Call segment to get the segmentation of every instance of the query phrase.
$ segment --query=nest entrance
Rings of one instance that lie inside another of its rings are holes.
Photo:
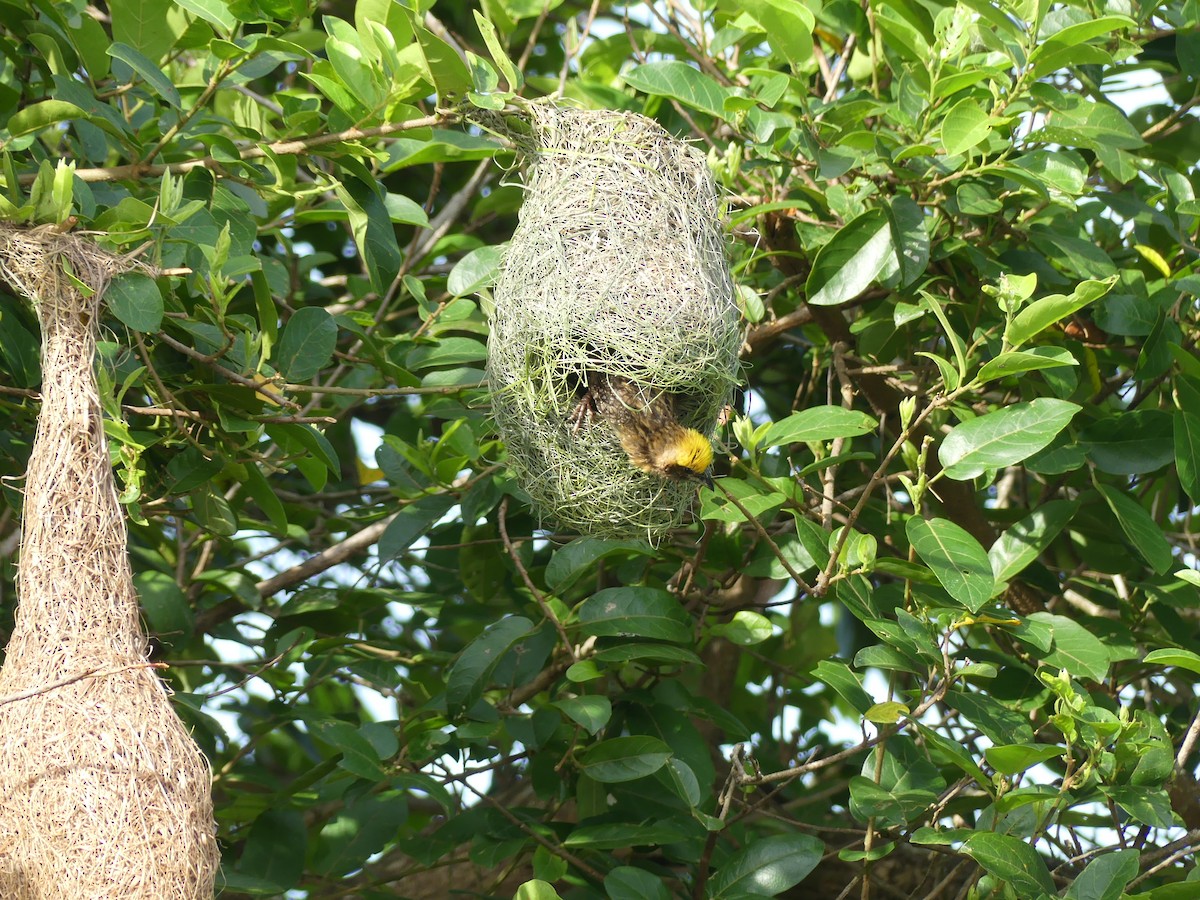
[[[633,468],[609,425],[575,429],[569,420],[589,376],[617,376],[638,385],[646,394],[671,393],[682,424],[710,436],[736,382],[741,331],[726,257],[717,191],[703,155],[647,118],[631,113],[574,110],[534,104],[528,108],[530,133],[515,134],[498,119],[486,124],[511,136],[526,166],[525,197],[495,292],[495,310],[490,326],[488,371],[495,420],[520,483],[542,513],[568,528],[603,536],[658,536],[684,520],[696,494],[695,484],[669,481]]]
[[[126,526],[117,498],[93,371],[98,304],[107,283],[126,263],[73,235],[0,226],[0,274],[13,289],[34,303],[42,328],[42,407],[25,483],[16,621],[0,674],[0,697],[13,699],[0,707],[0,895],[8,900],[76,900],[80,898],[211,899],[217,860],[208,765],[172,708],[166,688],[150,669],[126,547]]]

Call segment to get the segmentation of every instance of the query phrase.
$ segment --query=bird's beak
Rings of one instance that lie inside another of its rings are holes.
[[[714,488],[713,471],[712,467],[710,466],[699,476],[701,481],[710,489]]]

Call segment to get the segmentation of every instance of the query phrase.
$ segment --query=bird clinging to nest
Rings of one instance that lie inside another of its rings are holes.
[[[611,424],[631,464],[645,472],[675,481],[696,480],[712,486],[713,449],[708,439],[695,429],[685,427],[679,423],[673,395],[660,391],[649,396],[632,381],[618,376],[592,372],[588,374],[587,385],[570,418],[576,432],[589,420],[598,419]]]

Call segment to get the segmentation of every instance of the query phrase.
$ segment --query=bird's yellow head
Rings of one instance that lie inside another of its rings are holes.
[[[712,482],[711,468],[714,456],[711,442],[697,430],[689,429],[679,429],[673,440],[667,441],[656,456],[654,468],[656,473],[673,480],[699,480],[711,486]]]

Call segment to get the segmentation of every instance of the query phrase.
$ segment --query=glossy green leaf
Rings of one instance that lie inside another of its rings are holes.
[[[985,758],[994,770],[1004,775],[1015,775],[1023,772],[1035,765],[1064,756],[1067,751],[1063,746],[1041,744],[1012,744],[989,747],[984,752]]]
[[[819,442],[862,435],[874,431],[878,426],[877,421],[861,411],[832,406],[817,406],[791,413],[788,417],[772,424],[761,437],[761,447],[766,448],[787,444],[806,442]]]
[[[581,726],[590,734],[594,735],[609,722],[612,714],[612,705],[607,697],[599,695],[585,695],[557,701],[555,705],[569,718]]]
[[[543,880],[534,879],[521,884],[514,895],[512,900],[563,900],[551,884]]]
[[[215,25],[227,34],[233,32],[237,27],[239,23],[224,0],[175,0],[178,6]]]
[[[152,88],[155,93],[177,110],[182,108],[182,100],[177,88],[156,64],[134,48],[117,40],[108,49],[109,55],[125,63]]]
[[[1193,502],[1200,502],[1200,414],[1177,409],[1173,414],[1174,448],[1177,472],[1181,485]]]
[[[1110,664],[1110,654],[1105,644],[1082,625],[1070,618],[1045,612],[1037,612],[1027,617],[1032,621],[1049,628],[1053,641],[1051,652],[1042,655],[1042,662],[1056,669],[1066,669],[1072,676],[1100,681],[1104,679]]]
[[[1102,280],[1082,281],[1070,295],[1055,294],[1034,301],[1023,308],[1006,327],[1004,338],[1006,343],[1015,349],[1055,323],[1099,299],[1109,292],[1115,282],[1115,277]]]
[[[447,283],[447,288],[453,296],[460,297],[475,293],[494,284],[499,274],[504,248],[500,246],[486,246],[475,249],[462,258],[451,271]]]
[[[741,8],[760,24],[765,32],[769,45],[783,56],[795,70],[812,58],[813,49],[812,34],[816,23],[813,14],[805,5],[783,0],[741,0]]]
[[[1110,486],[1101,484],[1096,486],[1119,523],[1121,530],[1133,545],[1141,557],[1161,576],[1172,566],[1173,557],[1170,544],[1163,534],[1162,530],[1142,505],[1125,493]]]
[[[1067,351],[1061,348],[1047,347],[1038,347],[1028,351],[1015,351],[1003,353],[983,365],[977,376],[977,380],[982,383],[1031,371],[1068,366],[1078,365],[1078,361]]]
[[[1046,897],[1056,896],[1057,890],[1045,862],[1035,849],[1023,840],[1012,835],[986,832],[974,834],[963,843],[962,852],[974,859],[992,875],[1010,885],[1023,900],[1041,900]]]
[[[710,900],[732,900],[752,896],[776,896],[804,880],[820,862],[825,848],[822,841],[810,835],[795,833],[784,835],[774,835],[755,840],[731,856],[720,868],[710,882],[707,895]]]
[[[864,213],[845,225],[818,252],[805,286],[808,303],[819,306],[836,306],[855,299],[889,266],[895,265],[896,251],[887,215],[879,208]]]
[[[641,637],[688,644],[692,638],[692,623],[676,597],[666,591],[647,587],[618,587],[601,590],[580,604],[577,614],[584,633],[599,636]]]
[[[60,100],[51,99],[27,105],[7,119],[6,128],[10,135],[14,137],[35,133],[61,122],[86,116],[83,110],[71,103]]]
[[[1073,517],[1079,508],[1079,501],[1055,500],[1044,504],[1003,532],[988,552],[996,582],[1006,582],[1021,572],[1039,556]]]
[[[658,738],[642,735],[634,735],[614,738],[592,745],[579,756],[579,765],[582,773],[599,782],[607,784],[631,781],[651,775],[663,767],[672,754],[670,747]]]
[[[621,76],[630,87],[651,95],[669,97],[683,104],[718,118],[725,117],[724,104],[728,91],[711,77],[688,64],[680,61],[672,60],[646,63],[637,66]]]
[[[972,612],[978,611],[994,594],[995,583],[989,558],[977,541],[961,527],[946,519],[936,518],[927,520],[912,516],[906,526],[906,532],[913,547],[922,560],[928,565],[948,593]]]
[[[319,307],[305,307],[296,311],[284,327],[275,352],[274,361],[276,368],[284,374],[291,383],[302,383],[308,381],[330,361],[337,341],[338,327],[327,311]]]
[[[747,610],[738,610],[730,621],[721,623],[712,627],[710,633],[723,637],[735,644],[742,646],[752,646],[770,638],[773,633],[773,627],[768,619],[759,613]]]
[[[1150,652],[1144,657],[1143,662],[1163,666],[1176,666],[1200,674],[1200,655],[1188,650],[1169,648],[1162,648]]]
[[[157,283],[147,275],[136,272],[125,272],[113,278],[104,296],[104,300],[112,314],[129,328],[139,332],[152,333],[159,330],[164,313],[164,301]]]
[[[942,121],[941,134],[942,145],[947,155],[954,155],[965,152],[987,139],[991,129],[991,119],[973,98],[964,98],[951,107]]]
[[[1079,430],[1078,441],[1089,459],[1103,472],[1121,475],[1142,474],[1155,471],[1175,461],[1172,415],[1161,410],[1145,409],[1128,412],[1113,412],[1086,425]]]
[[[671,900],[671,895],[662,879],[645,870],[629,866],[620,866],[608,872],[604,879],[604,888],[609,900]]]
[[[528,619],[518,616],[509,616],[499,620],[491,625],[466,647],[450,667],[446,677],[446,702],[448,711],[453,715],[457,715],[470,706],[480,697],[488,685],[491,676],[506,653],[514,646],[533,632],[534,624]]]
[[[1072,883],[1064,896],[1064,900],[1121,900],[1126,886],[1138,874],[1140,866],[1140,853],[1136,849],[1128,848],[1105,853],[1092,859]]]
[[[999,409],[956,426],[942,442],[938,454],[946,475],[957,480],[966,480],[976,477],[989,469],[996,469],[1015,464],[1045,448],[1070,422],[1081,407],[1067,401],[1043,398]]]

